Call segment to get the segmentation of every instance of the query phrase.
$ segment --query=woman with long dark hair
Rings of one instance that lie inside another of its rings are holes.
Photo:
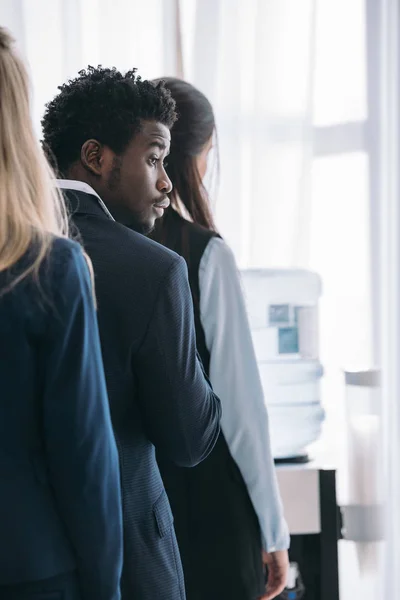
[[[0,389],[0,600],[63,598],[67,600],[118,600],[122,558],[122,527],[118,455],[113,435],[106,391],[90,271],[90,260],[86,260],[78,244],[67,239],[68,227],[63,201],[35,135],[30,115],[28,78],[23,64],[13,48],[13,42],[6,29],[0,29]]]
[[[174,187],[170,195],[171,206],[152,234],[154,239],[180,254],[186,259],[195,312],[197,346],[205,369],[222,403],[222,433],[211,456],[194,469],[181,469],[159,458],[159,465],[175,518],[175,526],[183,563],[188,600],[271,600],[285,588],[287,574],[289,537],[284,519],[271,455],[267,414],[237,269],[232,252],[217,232],[203,181],[207,168],[208,157],[215,135],[215,119],[211,104],[201,92],[188,83],[178,79],[166,78],[166,85],[176,102],[178,120],[171,131],[172,139],[167,171]],[[268,567],[268,581],[265,587],[264,565]]]

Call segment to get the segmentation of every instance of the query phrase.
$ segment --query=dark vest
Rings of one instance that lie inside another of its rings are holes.
[[[178,467],[158,457],[158,463],[175,519],[175,528],[184,569],[187,600],[254,600],[265,592],[264,575],[261,557],[261,538],[258,520],[241,474],[230,452],[222,433],[210,457],[197,466],[191,469]],[[205,336],[200,319],[199,265],[207,245],[217,234],[185,220],[170,208],[162,231],[156,230],[154,237],[185,258],[187,263],[194,308],[197,343],[197,348],[208,376],[210,356],[205,343]]]

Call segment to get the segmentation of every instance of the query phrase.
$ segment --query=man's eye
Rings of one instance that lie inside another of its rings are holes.
[[[155,156],[151,156],[149,160],[152,165],[155,166],[156,166],[156,165],[159,161],[160,160],[159,157]]]
[[[168,166],[168,161],[164,161],[163,163],[163,167],[165,170]]]

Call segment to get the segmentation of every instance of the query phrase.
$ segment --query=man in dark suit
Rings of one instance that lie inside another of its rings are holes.
[[[162,163],[169,150],[171,128],[176,118],[174,102],[163,86],[140,80],[133,71],[123,75],[114,69],[90,68],[60,88],[60,93],[49,103],[43,120],[44,144],[57,163],[74,222],[94,266],[98,304],[98,317],[112,419],[120,457],[124,526],[124,562],[122,592],[124,600],[181,600],[185,597],[182,571],[173,526],[173,518],[156,462],[154,448],[179,465],[189,467],[196,465],[210,453],[219,435],[220,404],[208,383],[197,357],[192,305],[185,263],[180,257],[141,235],[150,231],[169,203],[167,195],[172,188]]]

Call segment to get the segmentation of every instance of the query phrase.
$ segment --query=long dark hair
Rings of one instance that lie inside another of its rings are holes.
[[[166,87],[175,101],[178,120],[173,126],[171,133],[172,140],[170,154],[167,158],[167,173],[174,186],[170,196],[172,206],[178,208],[179,204],[178,199],[182,203],[193,222],[215,232],[216,230],[209,202],[208,193],[201,179],[197,165],[197,158],[215,133],[215,119],[213,110],[210,103],[203,93],[187,82],[176,78],[163,78]],[[153,238],[163,243],[163,230],[168,229],[168,210],[163,219],[157,223]]]

